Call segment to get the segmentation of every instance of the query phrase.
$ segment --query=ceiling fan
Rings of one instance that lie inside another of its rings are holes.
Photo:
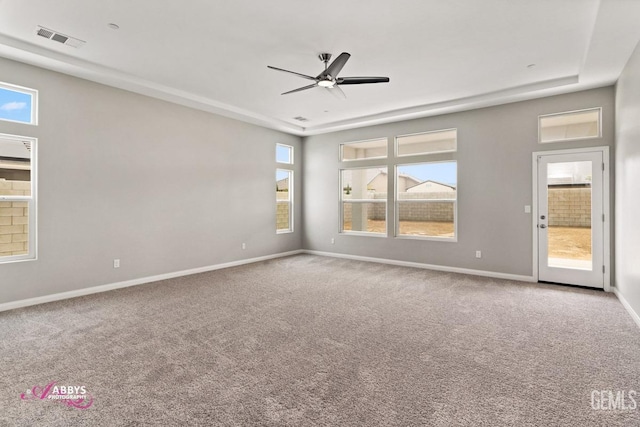
[[[302,87],[283,93],[283,95],[318,87],[329,89],[332,93],[347,98],[339,85],[346,85],[376,83],[384,83],[389,82],[389,77],[338,77],[338,75],[350,57],[349,53],[343,52],[329,65],[329,61],[332,55],[328,53],[323,53],[319,55],[319,59],[325,64],[325,70],[315,77],[271,66],[268,66],[268,68],[296,75],[303,78],[314,81],[314,83],[307,86]]]

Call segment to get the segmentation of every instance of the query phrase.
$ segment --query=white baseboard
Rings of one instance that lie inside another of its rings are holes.
[[[528,282],[536,282],[532,276],[517,275],[504,273],[445,266],[414,262],[402,261],[383,258],[378,258],[361,256],[338,253],[309,250],[305,250],[302,252],[309,254],[331,257],[349,259],[368,262],[372,262],[393,265],[418,268],[457,273],[479,276]]]
[[[293,251],[269,255],[208,266],[185,270],[119,282],[48,295],[0,304],[0,312],[35,305],[77,297],[119,289],[178,277],[211,271],[253,263],[278,258],[299,254],[304,252],[302,249]]]
[[[614,293],[625,308],[637,325],[640,327],[640,316],[635,311],[625,298],[619,291],[616,287],[612,287],[612,289]]]

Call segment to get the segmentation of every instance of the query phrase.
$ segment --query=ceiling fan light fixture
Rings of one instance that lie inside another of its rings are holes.
[[[333,80],[321,80],[317,82],[318,86],[326,88],[330,88],[334,86],[337,83]]]

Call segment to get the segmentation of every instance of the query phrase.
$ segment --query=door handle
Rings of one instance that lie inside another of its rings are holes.
[[[544,224],[542,224],[541,223],[540,228],[544,228],[543,229],[548,227]]]

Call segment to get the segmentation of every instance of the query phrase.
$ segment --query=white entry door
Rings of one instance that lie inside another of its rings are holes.
[[[602,150],[578,153],[537,155],[538,192],[537,196],[538,278],[543,281],[600,288],[604,288],[604,200],[603,196],[604,166]]]

